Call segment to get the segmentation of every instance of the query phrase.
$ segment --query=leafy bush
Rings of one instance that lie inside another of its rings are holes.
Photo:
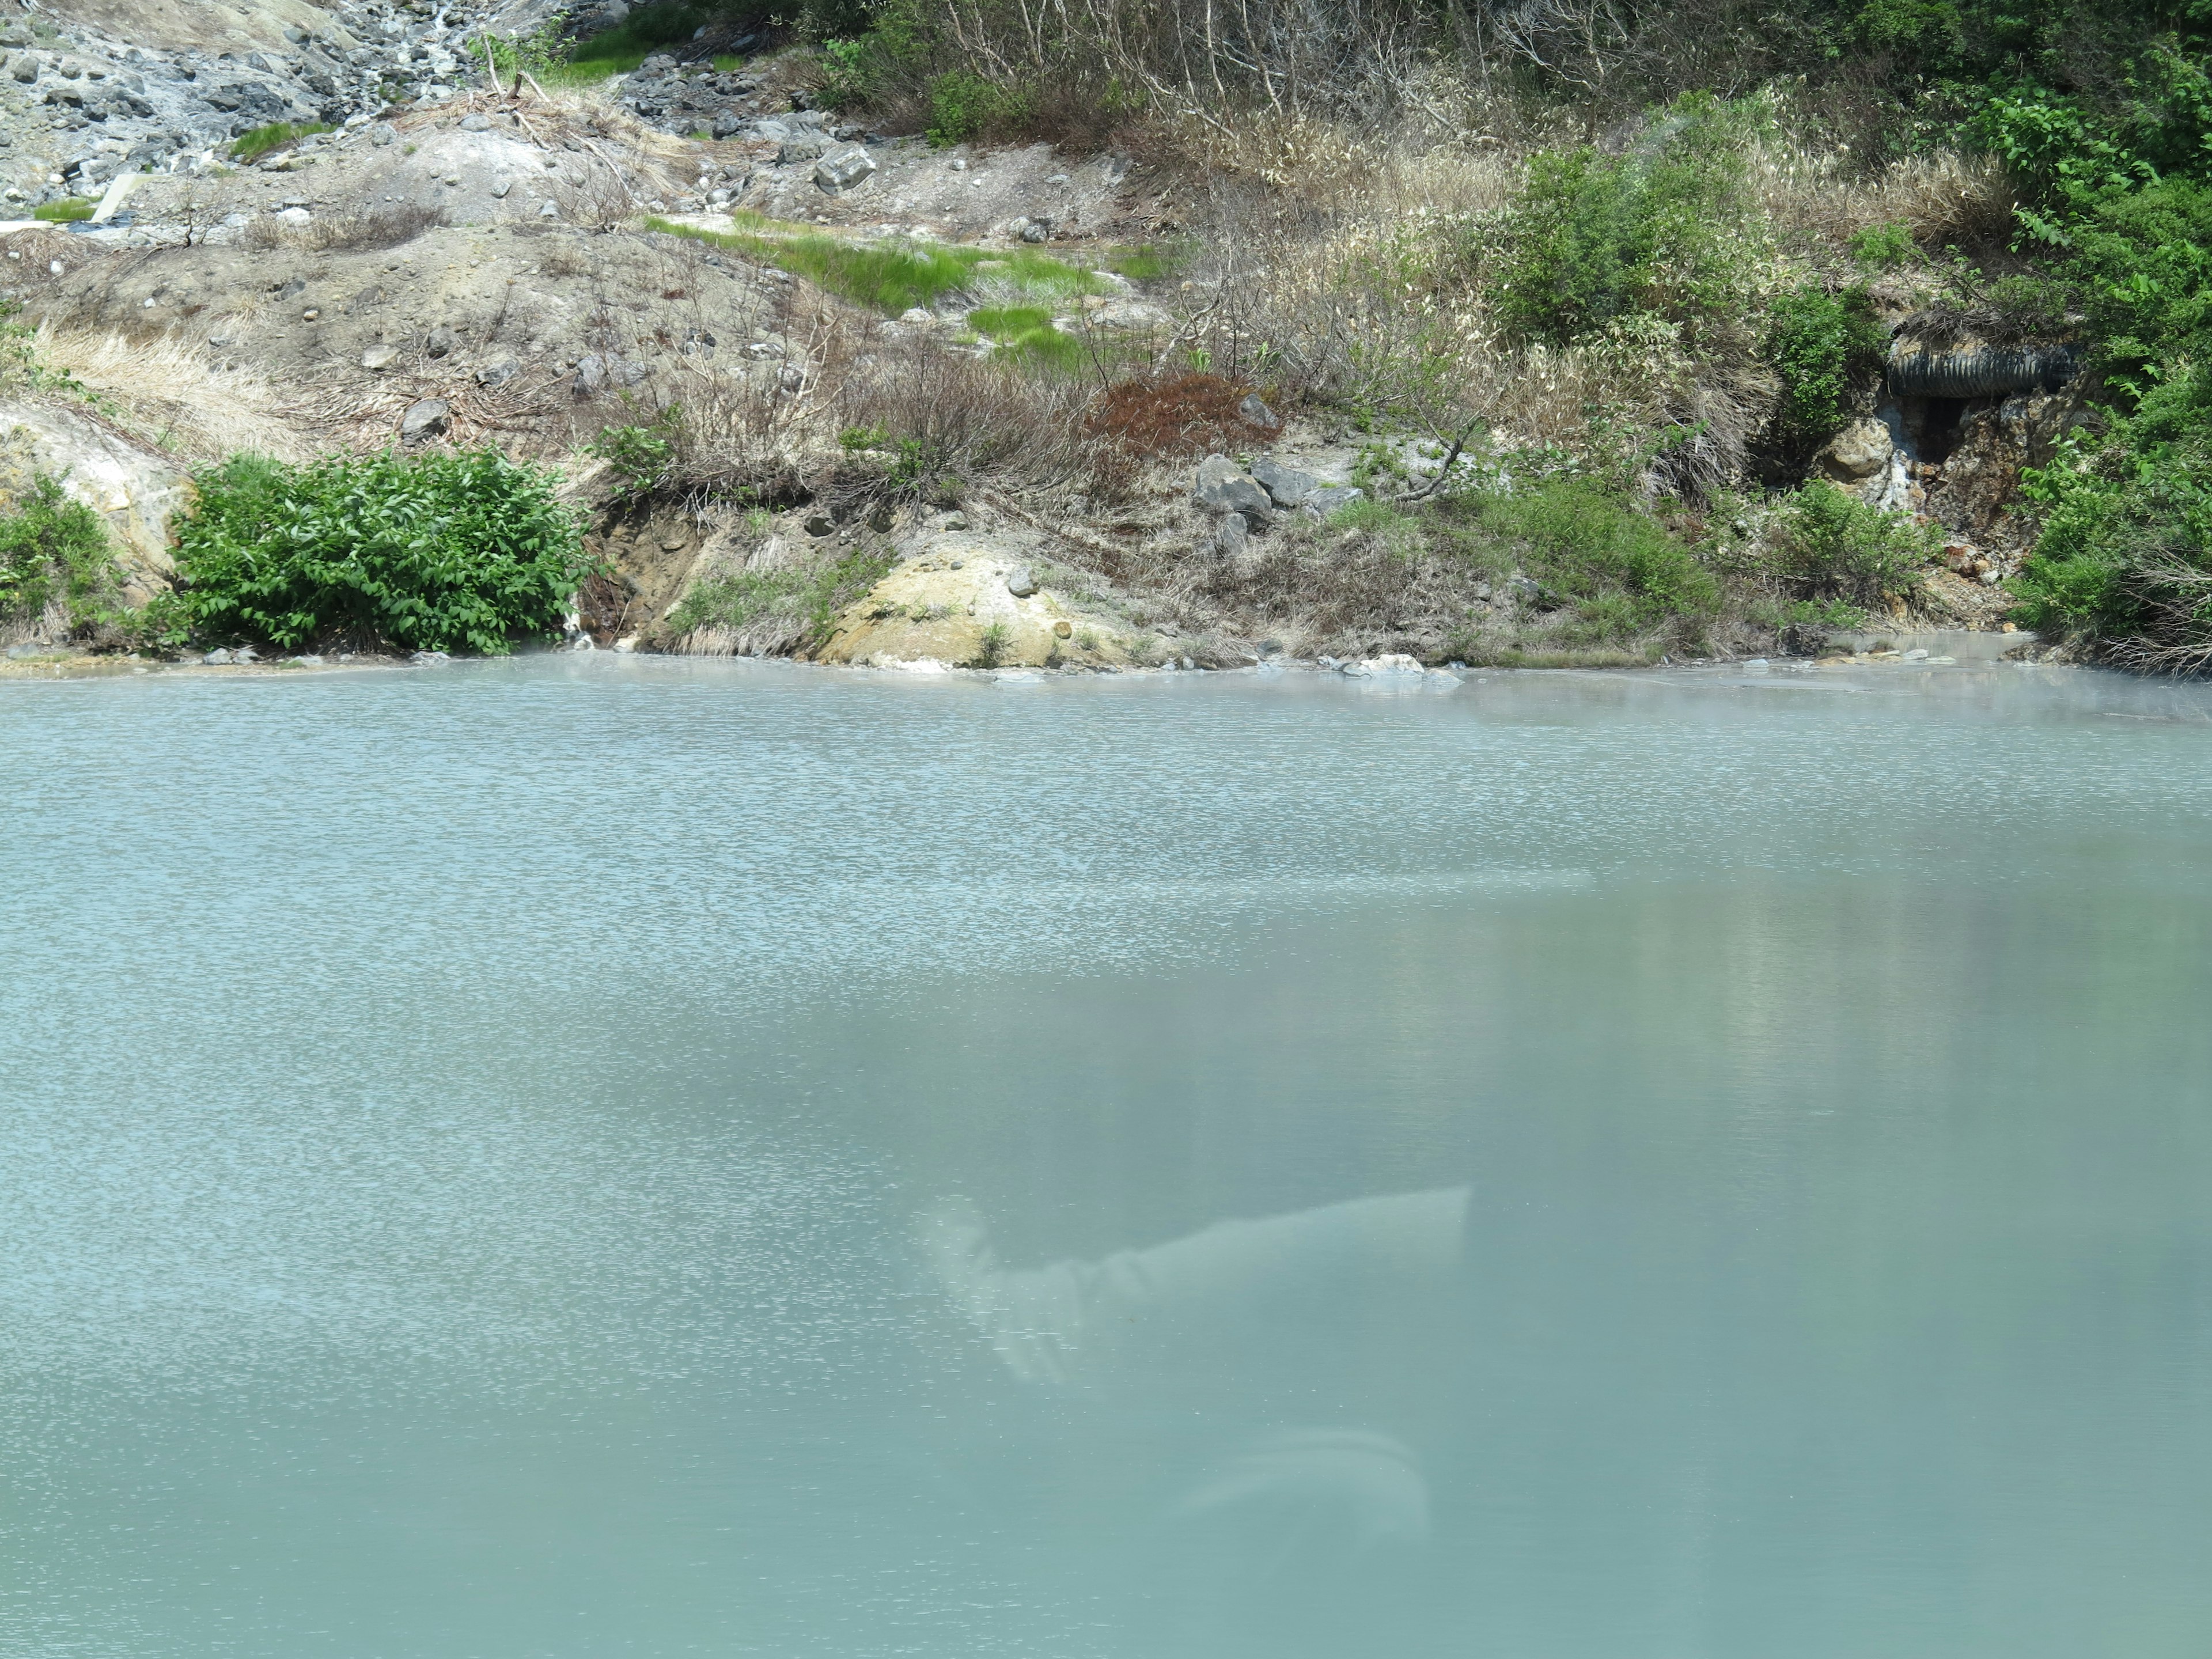
[[[1609,155],[1591,146],[1537,155],[1507,222],[1498,306],[1507,325],[1523,336],[1562,343],[1602,330],[1607,324],[1640,312],[1688,325],[1730,309],[1740,301],[1743,260],[1731,242],[1746,222],[1745,170],[1736,138],[1741,119],[1732,107],[1707,98],[1685,98],[1660,124],[1655,137],[1626,155]]]
[[[118,580],[105,526],[94,509],[67,495],[59,479],[40,473],[14,512],[0,516],[0,619],[35,620],[58,599],[64,605],[73,631],[88,627],[117,607]]]
[[[1878,271],[1893,269],[1911,261],[1918,252],[1909,225],[1902,222],[1893,222],[1863,228],[1850,235],[1847,246],[1853,260],[1863,269]]]
[[[1940,547],[1941,530],[1875,507],[1826,482],[1814,481],[1803,485],[1790,502],[1779,527],[1776,574],[1812,598],[1840,599],[1856,605],[1878,605],[1911,592]]]
[[[511,463],[489,448],[407,459],[393,454],[362,459],[330,459],[301,467],[245,455],[198,474],[198,506],[179,527],[177,558],[186,608],[197,631],[212,638],[258,640],[288,650],[339,638],[401,647],[503,653],[516,637],[555,635],[586,565],[574,516],[555,500],[553,473]]]
[[[1034,99],[1024,91],[1007,87],[963,70],[939,75],[928,88],[930,119],[926,137],[931,146],[944,148],[1022,125],[1034,114]]]
[[[1887,341],[1865,288],[1858,285],[1835,295],[1811,284],[1780,296],[1772,309],[1765,351],[1783,387],[1775,417],[1778,431],[1786,442],[1802,448],[1820,442],[1838,429],[1846,414],[1852,381],[1879,362]]]
[[[2075,227],[2069,274],[2079,285],[2107,373],[2129,393],[2139,397],[2166,374],[2165,362],[2203,341],[2212,325],[2212,188],[2185,180],[2164,180],[2094,204]]]
[[[603,428],[597,440],[586,447],[587,453],[610,462],[616,481],[611,493],[615,501],[626,502],[648,496],[665,484],[675,470],[682,428],[682,411],[673,404],[656,413],[649,422]]]

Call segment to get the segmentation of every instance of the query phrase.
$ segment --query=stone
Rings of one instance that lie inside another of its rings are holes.
[[[1825,471],[1847,480],[1864,479],[1887,464],[1894,447],[1888,426],[1878,420],[1868,418],[1854,422],[1835,435],[1819,454],[1818,460]]]
[[[412,445],[444,434],[450,429],[451,407],[443,399],[422,399],[410,406],[404,414],[401,424],[402,442]]]
[[[717,140],[728,138],[742,131],[745,125],[744,119],[732,110],[724,109],[716,114],[710,127],[711,136]]]
[[[1040,244],[1048,241],[1052,234],[1053,222],[1050,219],[1024,216],[1012,221],[1007,228],[1009,234],[1025,243]]]
[[[513,185],[513,180],[503,179],[495,183],[489,193],[495,198],[503,199],[509,192]]]
[[[915,307],[908,308],[902,313],[898,319],[901,324],[917,326],[928,325],[935,320],[933,313],[925,307]]]
[[[609,380],[608,366],[605,358],[598,354],[590,354],[579,362],[571,384],[573,394],[579,398],[587,398],[598,395],[606,388]]]
[[[371,143],[379,147],[388,146],[397,141],[398,136],[396,128],[390,122],[379,122],[369,127],[368,137]]]
[[[439,325],[432,329],[426,338],[424,349],[427,355],[433,359],[441,359],[451,354],[458,342],[454,331],[449,325]]]
[[[1211,455],[1200,463],[1196,471],[1193,496],[1195,504],[1215,514],[1237,513],[1258,524],[1266,524],[1272,512],[1267,494],[1227,456]]]
[[[537,212],[540,218],[558,218],[560,213],[554,201],[548,199],[541,202]]]
[[[1325,515],[1364,498],[1364,492],[1358,486],[1327,486],[1314,490],[1303,504]]]
[[[776,165],[784,166],[817,161],[824,155],[829,147],[828,141],[817,134],[803,134],[795,136],[779,145]]]
[[[381,372],[390,368],[397,360],[398,354],[392,346],[380,343],[368,348],[364,352],[361,360],[361,368],[370,372]]]
[[[478,132],[488,131],[492,124],[487,117],[480,113],[475,113],[464,118],[459,125],[462,131]]]
[[[1251,425],[1270,429],[1278,428],[1282,422],[1256,392],[1247,395],[1239,404],[1240,417]]]
[[[825,538],[833,533],[836,526],[833,519],[826,513],[817,512],[809,515],[804,521],[804,528],[808,535],[817,538]]]
[[[935,528],[946,532],[963,532],[969,528],[969,521],[964,514],[956,511],[947,513],[936,521]]]
[[[305,207],[293,206],[282,209],[275,213],[274,217],[281,223],[293,228],[303,227],[312,222],[312,214]]]
[[[495,390],[511,383],[520,372],[519,364],[514,358],[507,358],[477,369],[475,378],[479,386],[489,390]]]
[[[229,664],[232,660],[232,654],[227,648],[216,648],[205,653],[202,659],[204,664],[210,665],[222,665]]]
[[[1018,598],[1028,597],[1036,592],[1038,586],[1030,568],[1026,565],[1018,565],[1009,569],[1006,575],[1006,584],[1009,592]]]
[[[1311,475],[1284,466],[1270,457],[1262,457],[1253,463],[1250,475],[1267,493],[1276,507],[1288,509],[1305,503],[1321,486],[1320,481]]]
[[[864,184],[878,168],[875,160],[862,145],[853,144],[823,155],[814,167],[814,180],[818,188],[830,194],[842,194]]]
[[[1213,532],[1211,543],[1212,550],[1216,556],[1224,559],[1235,559],[1243,556],[1247,550],[1249,538],[1249,527],[1243,513],[1229,512],[1221,515]]]
[[[236,648],[232,653],[232,660],[238,664],[251,664],[258,660],[258,653],[249,643]]]

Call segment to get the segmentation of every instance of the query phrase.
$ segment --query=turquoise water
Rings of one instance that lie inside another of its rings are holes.
[[[0,1656],[1014,1656],[1041,1659],[1457,1656],[2201,1656],[2212,1641],[2212,695],[2060,671],[1942,669],[1662,677],[1501,675],[1409,694],[1301,674],[989,684],[594,656],[401,672],[0,684]]]

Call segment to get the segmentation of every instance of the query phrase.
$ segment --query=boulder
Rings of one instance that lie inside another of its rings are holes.
[[[429,398],[417,401],[407,409],[402,417],[401,435],[404,443],[416,445],[446,434],[451,427],[451,406],[442,399]]]
[[[1231,512],[1223,514],[1217,522],[1211,541],[1212,550],[1216,556],[1226,560],[1234,560],[1243,556],[1249,546],[1249,530],[1246,519],[1242,514]]]
[[[442,359],[453,351],[457,343],[457,337],[452,327],[441,324],[433,328],[426,337],[424,349],[428,356],[434,359]]]
[[[829,147],[829,142],[818,133],[800,133],[780,144],[777,158],[777,165],[790,165],[817,161],[824,155]]]
[[[1869,418],[1855,421],[1836,434],[1820,452],[1818,459],[1823,470],[1843,480],[1865,479],[1882,468],[1889,460],[1893,446],[1891,429],[1881,420]]]
[[[854,189],[865,183],[877,169],[876,161],[863,146],[852,144],[823,155],[815,166],[814,179],[817,187],[830,194],[840,194]]]
[[[746,124],[744,118],[732,110],[726,108],[716,113],[709,129],[712,137],[718,140],[728,138],[744,131]]]
[[[1006,573],[1006,585],[1009,592],[1017,598],[1026,598],[1036,592],[1038,586],[1030,566],[1024,564],[1012,567]]]
[[[487,117],[480,113],[473,113],[464,118],[459,125],[462,131],[471,132],[479,132],[488,131],[491,124]]]
[[[379,147],[388,146],[396,142],[398,137],[397,129],[389,122],[379,122],[369,127],[368,136],[371,143]]]
[[[1239,416],[1249,424],[1271,430],[1279,428],[1281,423],[1279,419],[1257,392],[1248,393],[1239,405]]]
[[[1207,457],[1197,468],[1193,495],[1194,502],[1204,509],[1218,514],[1238,513],[1256,526],[1267,524],[1272,514],[1271,503],[1267,493],[1230,458],[1219,454]]]
[[[1252,465],[1251,476],[1265,489],[1277,508],[1290,509],[1304,504],[1322,487],[1320,480],[1311,475],[1282,465],[1271,457],[1261,457]]]

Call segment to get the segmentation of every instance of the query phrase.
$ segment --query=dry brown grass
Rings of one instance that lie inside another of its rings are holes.
[[[173,332],[142,337],[115,330],[45,325],[37,333],[33,348],[43,364],[71,374],[109,404],[121,425],[140,440],[191,465],[215,461],[240,450],[253,450],[289,459],[303,459],[313,452],[313,438],[293,399],[255,369],[212,359],[201,342]]]

